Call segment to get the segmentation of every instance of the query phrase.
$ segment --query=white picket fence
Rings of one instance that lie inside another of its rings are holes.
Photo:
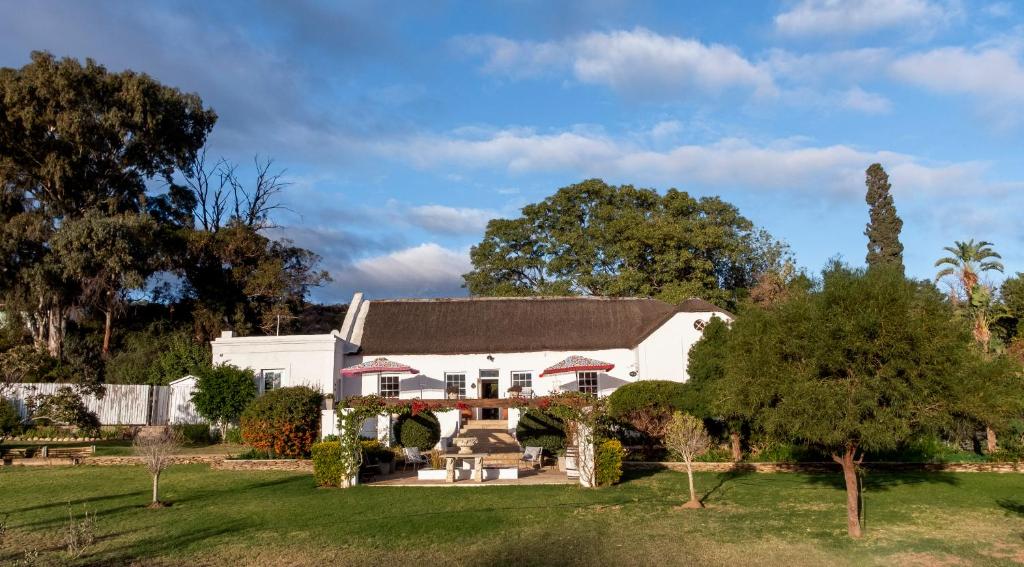
[[[91,395],[82,395],[83,400],[89,410],[95,412],[103,425],[163,425],[169,423],[171,388],[166,386],[107,384],[102,398]],[[12,383],[3,395],[13,402],[23,418],[28,416],[26,401],[30,396],[39,394],[46,395],[52,394],[62,387],[75,385],[60,383]]]

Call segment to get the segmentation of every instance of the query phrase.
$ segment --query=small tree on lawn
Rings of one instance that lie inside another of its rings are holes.
[[[164,506],[159,499],[159,480],[162,473],[171,463],[171,458],[175,451],[180,446],[179,440],[172,428],[166,427],[156,434],[140,432],[136,437],[133,443],[136,454],[141,457],[152,477],[152,497],[151,508],[159,508]]]
[[[947,422],[958,409],[962,383],[970,382],[979,389],[987,386],[973,379],[979,356],[968,330],[956,321],[952,308],[933,285],[907,280],[897,266],[876,265],[869,270],[855,270],[836,264],[826,271],[819,289],[767,310],[750,310],[734,322],[728,338],[730,351],[744,355],[732,357],[726,362],[724,391],[733,398],[730,402],[767,434],[788,442],[799,441],[831,454],[833,460],[841,466],[847,491],[848,532],[851,537],[861,537],[859,486],[857,472],[865,451],[892,450],[927,427]]]
[[[702,502],[697,498],[693,479],[692,462],[694,458],[704,453],[710,448],[711,440],[701,419],[691,415],[676,411],[667,427],[665,438],[666,447],[680,455],[686,465],[689,485],[690,500],[681,507],[686,508],[703,508]]]
[[[228,423],[237,422],[246,407],[257,395],[254,373],[251,369],[243,369],[230,365],[219,365],[203,369],[199,374],[192,396],[192,402],[199,415],[220,427],[222,440],[225,438]]]

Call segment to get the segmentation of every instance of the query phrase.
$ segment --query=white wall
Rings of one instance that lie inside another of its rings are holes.
[[[331,392],[337,396],[340,392],[336,391],[342,360],[343,341],[334,334],[319,335],[293,335],[274,337],[242,337],[222,336],[212,341],[212,364],[230,364],[243,368],[251,368],[258,376],[262,370],[283,370],[281,386],[308,385],[326,394]]]
[[[688,355],[690,348],[702,337],[702,332],[695,328],[694,324],[698,319],[708,322],[713,316],[727,319],[724,314],[718,313],[706,312],[704,313],[678,313],[647,337],[636,349],[638,379],[650,379],[671,380],[683,382],[688,380]]]
[[[172,424],[193,424],[206,422],[196,411],[191,399],[196,385],[196,377],[192,376],[186,376],[170,383],[170,390],[168,414],[168,421]]]
[[[606,373],[599,373],[598,385],[600,395],[607,395],[630,379],[628,375],[634,357],[630,349],[610,349],[610,350],[565,352],[551,351],[528,353],[492,353],[493,361],[487,359],[488,354],[440,355],[415,355],[389,354],[385,357],[420,370],[419,375],[400,374],[400,398],[440,399],[445,397],[445,374],[451,372],[464,372],[466,376],[466,398],[473,399],[480,397],[479,373],[481,369],[499,369],[498,385],[499,397],[504,398],[509,396],[507,391],[511,384],[511,372],[527,371],[532,373],[533,389],[538,396],[561,391],[571,391],[576,389],[576,375],[571,373],[540,377],[542,371],[571,355],[576,354],[614,364],[616,368]],[[379,373],[369,373],[358,376],[342,378],[344,396],[366,395],[378,392]],[[377,358],[374,356],[349,355],[344,358],[346,367]]]

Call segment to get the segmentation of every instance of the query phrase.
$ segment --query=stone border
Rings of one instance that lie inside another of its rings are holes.
[[[715,472],[768,473],[807,473],[836,472],[840,470],[839,464],[829,462],[786,463],[770,462],[693,462],[692,467],[695,472]],[[865,468],[882,472],[977,472],[1024,473],[1024,462],[962,463],[914,463],[892,462],[869,462],[864,464]],[[677,462],[623,461],[623,468],[637,470],[654,470],[665,469],[686,472],[685,462]]]
[[[313,468],[312,461],[307,459],[254,459],[250,460],[240,459],[222,459],[218,461],[210,463],[210,468],[214,470],[261,470],[284,471],[313,472]]]
[[[143,458],[136,456],[91,456],[80,460],[82,465],[101,466],[140,466],[144,464]],[[171,463],[176,465],[183,464],[208,464],[212,466],[216,463],[225,459],[226,455],[203,455],[177,455],[170,457]]]

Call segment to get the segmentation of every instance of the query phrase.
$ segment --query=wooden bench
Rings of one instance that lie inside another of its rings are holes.
[[[16,459],[32,459],[37,458],[41,459],[52,458],[68,459],[77,464],[83,459],[95,454],[95,446],[73,447],[53,447],[45,446],[33,447],[7,448],[0,447],[0,458],[5,464]]]

